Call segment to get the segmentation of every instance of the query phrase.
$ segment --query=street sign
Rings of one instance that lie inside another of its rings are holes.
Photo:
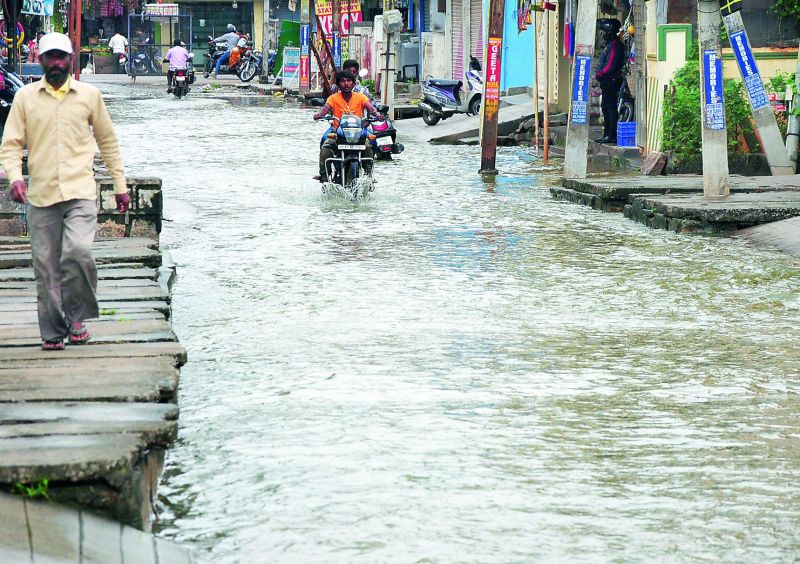
[[[591,57],[584,55],[579,55],[575,57],[574,69],[573,90],[571,121],[574,124],[588,124],[588,114],[587,110],[590,79]]]
[[[726,128],[723,87],[723,80],[722,61],[717,51],[713,50],[704,50],[704,77],[705,109],[704,113],[706,128],[713,130],[725,130]]]
[[[300,54],[300,89],[303,91],[307,91],[310,86],[310,56],[307,54]]]
[[[301,27],[301,54],[305,55],[309,55],[309,46],[310,28],[310,24],[303,24]]]
[[[333,31],[333,56],[334,64],[337,68],[341,68],[341,34],[337,31]]]

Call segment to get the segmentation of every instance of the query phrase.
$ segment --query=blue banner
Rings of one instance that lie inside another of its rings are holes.
[[[705,109],[704,113],[705,119],[705,128],[713,130],[722,130],[726,129],[723,87],[723,79],[722,60],[716,50],[704,50],[704,79]]]
[[[301,54],[305,55],[309,55],[309,46],[310,24],[303,24],[301,27]]]
[[[341,68],[341,37],[339,32],[333,31],[333,57],[336,68]]]
[[[744,83],[749,95],[751,105],[754,110],[758,110],[769,105],[762,80],[759,73],[746,33],[743,29],[730,35],[730,42],[742,75]]]
[[[591,57],[580,55],[575,57],[573,85],[572,107],[571,116],[571,123],[584,125],[588,123],[588,116],[587,112],[588,102],[588,96],[590,80]]]

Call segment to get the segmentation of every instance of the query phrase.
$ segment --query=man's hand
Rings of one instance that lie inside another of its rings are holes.
[[[123,213],[127,212],[130,206],[130,196],[126,193],[122,193],[120,194],[115,194],[116,205],[118,213]]]
[[[315,121],[317,121],[321,119],[321,116],[318,114],[314,114],[313,119]]]
[[[17,180],[12,183],[11,190],[11,197],[13,201],[24,204],[27,200],[26,196],[27,188],[24,180]]]

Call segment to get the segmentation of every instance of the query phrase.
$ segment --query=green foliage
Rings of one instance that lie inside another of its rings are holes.
[[[785,93],[787,86],[791,86],[794,90],[796,89],[795,80],[795,74],[787,72],[778,71],[776,75],[766,81],[765,85],[768,91],[774,92],[780,95]]]
[[[770,8],[771,11],[781,17],[800,19],[800,0],[773,0],[773,4]]]
[[[361,85],[369,89],[370,92],[374,94],[375,92],[375,80],[373,79],[366,79],[361,81]]]
[[[676,74],[665,97],[663,109],[662,130],[662,150],[672,151],[676,160],[697,160],[701,152],[701,82],[698,58],[692,58]],[[749,103],[742,81],[724,80],[724,91],[729,155],[737,153],[740,149],[740,136],[755,143]],[[756,147],[751,145],[751,150],[756,152]]]
[[[45,478],[39,482],[32,484],[29,486],[20,482],[16,482],[13,487],[14,492],[30,498],[43,497],[49,500],[48,491],[49,480]]]

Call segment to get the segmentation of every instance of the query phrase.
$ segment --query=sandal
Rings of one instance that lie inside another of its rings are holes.
[[[68,338],[71,345],[79,345],[87,343],[90,340],[91,336],[85,324],[81,323],[77,328],[70,325],[69,328],[69,334]]]
[[[65,349],[65,344],[63,339],[57,339],[53,340],[47,340],[43,341],[42,346],[42,350],[47,351],[60,351]]]

